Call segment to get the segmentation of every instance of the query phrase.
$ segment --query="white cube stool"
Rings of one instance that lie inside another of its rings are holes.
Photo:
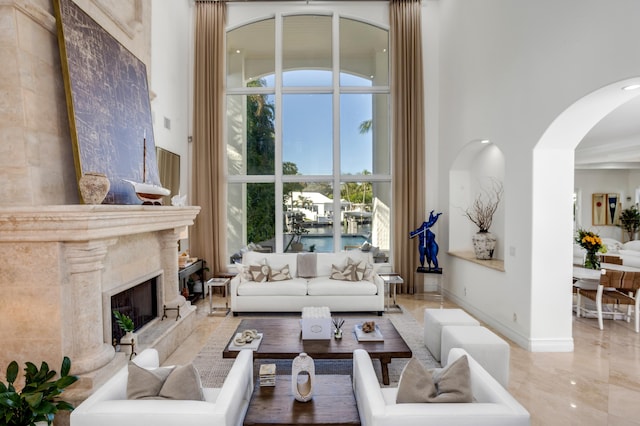
[[[441,335],[442,327],[446,325],[462,325],[477,326],[481,325],[478,321],[461,309],[425,309],[424,314],[424,341],[427,348],[438,362],[441,360]],[[444,357],[445,362],[448,355],[448,351]]]
[[[490,330],[482,326],[444,326],[442,330],[441,355],[443,362],[443,366],[446,365],[449,351],[453,348],[463,348],[486,370],[505,388],[507,388],[509,379],[510,348],[508,343]]]

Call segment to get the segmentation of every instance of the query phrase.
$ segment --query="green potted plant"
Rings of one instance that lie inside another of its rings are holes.
[[[53,422],[55,414],[60,411],[73,411],[73,406],[69,403],[58,398],[64,389],[77,381],[78,377],[70,374],[71,362],[66,355],[63,359],[59,378],[55,381],[56,371],[50,370],[47,363],[43,361],[39,370],[32,362],[26,362],[25,373],[25,385],[19,393],[15,388],[14,383],[17,378],[19,369],[17,361],[12,361],[8,366],[6,372],[7,383],[0,382],[0,424],[8,426],[30,426],[35,425],[39,422],[46,422],[49,426]]]
[[[618,226],[622,227],[625,232],[627,232],[630,241],[635,239],[636,234],[640,228],[640,212],[636,206],[634,205],[622,211],[620,217],[620,223]]]
[[[136,336],[134,332],[135,327],[134,322],[130,317],[124,314],[117,310],[113,310],[113,314],[115,318],[117,324],[125,333],[125,335],[121,337],[120,342],[124,348],[124,352],[128,354],[132,354],[135,343]],[[115,338],[114,343],[115,345]]]

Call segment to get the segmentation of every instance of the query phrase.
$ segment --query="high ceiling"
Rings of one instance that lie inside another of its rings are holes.
[[[575,168],[580,169],[640,169],[640,95],[622,105],[605,117],[588,133],[575,150]]]

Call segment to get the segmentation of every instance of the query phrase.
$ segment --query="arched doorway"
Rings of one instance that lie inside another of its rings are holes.
[[[563,335],[571,336],[571,278],[573,222],[572,214],[574,171],[574,150],[590,129],[604,117],[619,106],[640,94],[640,90],[630,91],[622,89],[635,84],[640,84],[640,76],[607,85],[588,94],[571,105],[556,118],[543,134],[533,151],[532,217],[531,239],[532,243],[531,330],[531,339],[535,340],[550,328],[560,329]],[[573,343],[562,342],[554,350],[572,351]],[[559,291],[558,285],[562,285],[563,291]]]

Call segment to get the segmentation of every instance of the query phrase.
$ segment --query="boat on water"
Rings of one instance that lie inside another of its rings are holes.
[[[143,178],[143,182],[138,182],[127,179],[121,179],[124,181],[129,183],[133,186],[137,196],[145,204],[161,205],[161,198],[170,195],[170,190],[159,185],[148,183],[146,181],[146,131],[145,129],[143,140],[143,169],[142,174]]]

